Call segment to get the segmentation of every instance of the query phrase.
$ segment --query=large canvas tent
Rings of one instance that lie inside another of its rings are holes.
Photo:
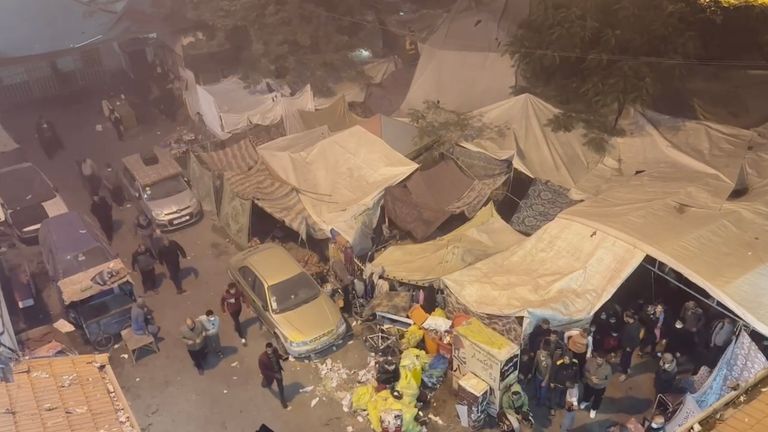
[[[417,165],[391,149],[386,143],[360,126],[355,126],[317,142],[271,142],[258,147],[259,154],[272,173],[279,177],[296,191],[303,206],[328,237],[333,228],[351,242],[356,252],[363,253],[369,249],[373,229],[378,219],[384,189],[399,182],[416,169]]]
[[[290,186],[270,171],[258,154],[255,145],[246,139],[219,151],[195,154],[190,160],[190,178],[193,189],[201,200],[204,206],[210,205],[218,216],[221,225],[238,245],[245,246],[250,241],[250,236],[252,203],[257,204],[268,213],[299,233],[303,238],[307,235],[323,238],[323,230],[315,223],[299,200],[297,192]],[[272,141],[273,145],[289,143],[313,143],[331,135],[327,128],[318,128],[302,133],[288,136]]]
[[[421,109],[424,100],[439,100],[441,105],[448,109],[465,112],[474,110],[502,100],[509,95],[516,82],[512,59],[502,52],[510,32],[528,13],[528,0],[460,0],[424,43],[419,44],[420,59],[407,95],[400,109],[400,113],[405,113],[410,109]]]
[[[418,129],[411,124],[405,121],[380,114],[378,114],[366,119],[360,119],[358,124],[380,138],[396,151],[401,154],[411,159],[429,143],[418,142]]]
[[[434,240],[422,243],[394,245],[378,255],[373,264],[384,269],[385,275],[390,278],[406,282],[424,285],[435,282],[442,277],[460,270],[505,250],[526,238],[514,230],[499,217],[492,204],[488,204],[466,223],[450,233]]]
[[[362,120],[353,113],[349,111],[347,102],[345,96],[342,95],[329,105],[323,108],[313,111],[298,110],[301,130],[309,130],[319,127],[326,126],[332,132],[337,132],[351,127],[359,123]]]
[[[615,291],[639,264],[645,255],[642,251],[613,237],[582,224],[558,218],[546,225],[529,238],[513,244],[507,249],[463,269],[442,277],[440,283],[472,311],[495,316],[549,318],[555,327],[581,323],[589,318]]]

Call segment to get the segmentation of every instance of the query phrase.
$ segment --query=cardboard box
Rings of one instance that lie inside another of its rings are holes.
[[[489,385],[490,414],[495,415],[499,407],[501,391],[509,385],[516,382],[519,364],[519,347],[498,333],[473,318],[454,330],[452,364],[453,386],[456,391],[462,378],[471,373]]]

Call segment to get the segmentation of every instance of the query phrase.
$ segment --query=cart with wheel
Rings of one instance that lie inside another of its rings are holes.
[[[409,292],[386,292],[375,296],[364,310],[363,317],[364,323],[361,329],[361,339],[368,350],[380,356],[393,357],[400,354],[400,339],[404,331],[414,323],[408,316],[412,297]]]

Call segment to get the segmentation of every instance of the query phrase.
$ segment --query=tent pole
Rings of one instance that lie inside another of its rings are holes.
[[[743,320],[732,313],[720,307],[715,301],[715,305],[700,295],[692,291],[692,290],[671,278],[656,268],[644,262],[641,264],[646,267],[656,274],[662,277],[668,281],[679,287],[683,289],[690,294],[694,296],[707,304],[712,306],[721,312],[735,320],[738,323],[745,326],[747,328],[751,327]],[[658,267],[658,260],[656,260],[656,264]]]

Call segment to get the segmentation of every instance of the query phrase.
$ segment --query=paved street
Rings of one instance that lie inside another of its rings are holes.
[[[222,341],[226,358],[221,360],[210,356],[204,376],[198,376],[177,333],[186,316],[199,316],[209,307],[219,312],[218,299],[228,280],[224,263],[236,250],[215,225],[215,220],[208,215],[201,223],[170,235],[185,247],[190,256],[183,263],[187,295],[177,296],[169,280],[163,276],[159,295],[150,296],[147,300],[161,328],[160,354],[142,354],[135,366],[121,355],[127,353],[122,345],[112,350],[111,361],[133,409],[145,431],[161,432],[178,430],[201,431],[253,431],[263,422],[278,432],[307,430],[345,431],[349,425],[356,431],[370,430],[367,421],[361,422],[344,411],[334,392],[345,390],[354,377],[348,377],[341,386],[322,380],[317,363],[289,362],[285,374],[290,410],[284,412],[276,397],[261,388],[256,359],[268,338],[245,312],[248,347],[241,347],[227,316],[222,317]],[[25,149],[30,159],[43,170],[57,187],[71,209],[87,213],[89,202],[74,161],[88,155],[100,166],[110,161],[115,166],[122,156],[148,149],[175,130],[175,125],[155,118],[129,133],[125,142],[117,141],[114,132],[101,114],[97,98],[50,103],[45,107],[28,107],[1,114],[0,121]],[[578,415],[579,431],[602,431],[608,419],[626,419],[626,414],[642,414],[650,408],[651,376],[644,375],[611,387],[598,420],[590,420],[585,411]],[[33,138],[33,125],[38,112],[42,112],[57,125],[67,148],[52,161],[47,160]],[[131,225],[137,213],[134,206],[115,210],[117,231],[113,245],[127,263],[136,243]],[[446,382],[438,396],[433,410],[447,425],[432,424],[428,430],[443,431],[463,430],[457,423],[449,383]],[[349,370],[364,368],[368,361],[367,354],[359,340],[354,340],[328,358]],[[558,419],[549,420],[543,409],[537,409],[537,430],[559,430]],[[301,393],[300,388],[315,386],[313,391]],[[96,123],[103,124],[104,131],[96,131]],[[646,363],[646,369],[652,370],[654,364]],[[314,408],[310,403],[319,397]]]

